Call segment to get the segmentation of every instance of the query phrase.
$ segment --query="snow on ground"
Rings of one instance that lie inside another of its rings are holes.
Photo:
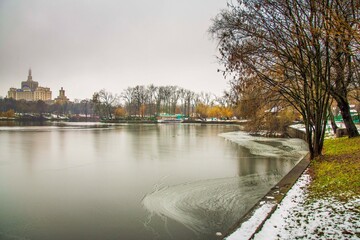
[[[356,198],[349,202],[345,203],[340,202],[335,199],[325,199],[308,201],[307,187],[311,180],[308,174],[304,173],[289,191],[284,199],[278,206],[276,210],[265,223],[260,231],[252,238],[256,240],[290,239],[360,239],[360,197]],[[227,240],[244,239],[249,239],[259,223],[260,223],[271,207],[268,203],[258,209],[249,221],[245,222],[240,228],[227,238]]]
[[[288,193],[284,199],[279,205],[277,209],[265,223],[261,231],[256,234],[254,239],[343,239],[360,239],[360,215],[359,211],[360,205],[360,198],[357,198],[345,204],[334,199],[324,199],[308,201],[307,194],[307,187],[311,180],[308,174],[304,173]]]
[[[289,127],[305,132],[306,132],[305,127],[305,125],[300,123],[298,124],[294,124]],[[331,136],[335,135],[334,134],[331,127],[329,123],[328,123],[326,127],[326,135],[331,137]],[[342,122],[337,122],[337,127],[342,128],[346,128],[344,123]],[[358,130],[360,131],[360,124],[356,124]]]
[[[261,223],[266,215],[269,214],[272,209],[275,205],[275,203],[268,202],[270,203],[262,203],[261,207],[255,210],[254,214],[252,216],[249,220],[243,223],[239,229],[238,229],[225,240],[250,239],[253,234]]]
[[[276,203],[271,201],[263,202],[260,207],[256,209],[250,219],[243,223],[236,231],[226,238],[226,240],[241,240],[251,238],[256,240],[289,239],[335,239],[347,239],[351,240],[360,239],[360,196],[346,203],[340,202],[333,198],[311,200],[308,196],[307,188],[311,182],[311,178],[307,172],[304,172],[294,185],[288,192],[273,214],[266,220],[263,226],[258,233],[254,234],[256,230],[269,213]],[[303,125],[299,124],[291,127],[304,131]]]

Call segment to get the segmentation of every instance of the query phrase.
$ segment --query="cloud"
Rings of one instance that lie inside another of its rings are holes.
[[[28,1],[22,0],[2,0],[0,4],[0,95],[5,96],[9,86],[19,87],[20,81],[25,80],[28,68],[32,66],[34,78],[42,85],[51,87],[54,95],[62,85],[71,99],[91,97],[92,93],[103,88],[118,92],[127,87],[136,84],[168,84],[177,85],[197,91],[211,91],[218,94],[226,87],[226,82],[216,71],[219,66],[214,63],[216,51],[215,43],[210,41],[207,31],[213,17],[226,5],[226,1],[213,0],[181,1],[170,0],[138,1],[118,1],[113,0],[101,1],[81,1],[59,0],[55,1],[37,0]]]

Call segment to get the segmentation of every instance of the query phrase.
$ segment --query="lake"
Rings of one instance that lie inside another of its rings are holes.
[[[306,152],[306,143],[297,139],[270,139],[250,136],[242,132],[234,125],[161,124],[155,125],[129,124],[117,125],[74,123],[49,123],[42,126],[0,126],[0,239],[208,239],[218,239],[217,232],[225,233],[228,229],[295,165]]]

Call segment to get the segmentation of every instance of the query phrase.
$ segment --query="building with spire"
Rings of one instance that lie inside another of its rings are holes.
[[[30,68],[29,70],[28,77],[26,81],[22,81],[21,83],[21,87],[20,89],[14,88],[10,88],[8,92],[8,98],[12,98],[16,100],[36,101],[40,100],[45,101],[50,101],[52,97],[52,93],[49,87],[43,87],[39,86],[38,82],[33,80],[32,77],[32,73]]]

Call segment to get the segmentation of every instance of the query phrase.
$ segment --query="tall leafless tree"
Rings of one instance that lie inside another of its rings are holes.
[[[323,35],[322,29],[329,23],[320,10],[330,1],[302,0],[281,0],[277,1],[265,0],[249,0],[247,1],[237,1],[237,4],[229,4],[229,9],[222,11],[214,21],[210,31],[219,40],[220,46],[221,59],[225,66],[225,72],[236,73],[246,81],[250,76],[254,75],[295,108],[303,116],[311,158],[321,155],[325,131],[330,95],[330,87],[333,73],[331,59],[331,40]]]

